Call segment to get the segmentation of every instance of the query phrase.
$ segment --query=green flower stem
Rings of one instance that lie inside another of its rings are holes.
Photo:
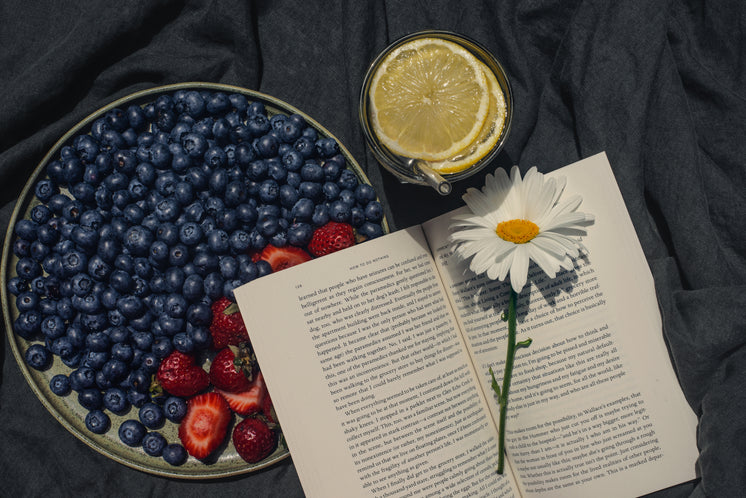
[[[508,325],[508,341],[504,376],[501,390],[495,379],[494,374],[491,367],[489,371],[492,377],[492,388],[495,392],[497,396],[500,408],[499,427],[499,449],[497,473],[502,475],[504,468],[504,460],[505,452],[504,447],[506,418],[507,414],[508,398],[516,350],[530,345],[532,341],[530,338],[517,344],[516,343],[516,308],[517,294],[511,287],[507,317]]]

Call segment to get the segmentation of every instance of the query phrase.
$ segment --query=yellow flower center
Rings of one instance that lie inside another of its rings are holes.
[[[514,219],[499,223],[496,229],[496,232],[499,237],[506,241],[518,244],[527,243],[539,234],[539,228],[536,224],[529,220],[521,219]]]

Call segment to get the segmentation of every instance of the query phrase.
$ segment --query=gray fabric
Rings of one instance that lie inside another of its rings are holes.
[[[746,141],[746,63],[746,4],[739,1],[564,1],[539,0],[406,2],[402,1],[253,2],[137,1],[115,4],[98,1],[71,3],[7,0],[0,5],[0,198],[3,234],[15,202],[30,172],[63,133],[91,112],[131,92],[167,83],[205,81],[235,84],[280,98],[314,117],[340,139],[361,164],[386,205],[390,228],[398,230],[459,206],[465,188],[483,184],[483,173],[456,185],[450,198],[442,198],[429,189],[400,184],[383,171],[366,149],[357,116],[358,94],[367,65],[389,42],[408,33],[429,27],[465,33],[491,49],[505,66],[513,86],[516,114],[509,141],[491,168],[516,164],[548,171],[605,149],[655,277],[667,341],[684,393],[699,418],[697,480],[654,494],[661,497],[742,495],[746,487],[746,315]],[[0,393],[0,476],[5,496],[196,496],[200,495],[303,496],[291,460],[254,474],[209,482],[171,480],[131,470],[88,449],[48,414],[25,382],[4,339]]]

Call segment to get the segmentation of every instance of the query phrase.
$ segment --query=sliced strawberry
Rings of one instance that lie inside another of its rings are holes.
[[[318,257],[349,247],[355,244],[355,235],[351,224],[331,221],[326,224],[318,228],[314,231],[311,239],[308,245],[308,250],[313,256]]]
[[[232,411],[242,416],[246,416],[255,413],[264,411],[264,399],[267,393],[262,373],[258,372],[249,389],[239,392],[232,392],[216,389],[227,401]]]
[[[204,390],[209,386],[210,382],[208,373],[195,363],[195,358],[191,355],[176,351],[172,351],[161,363],[156,374],[156,379],[162,388],[174,396],[187,397],[191,396]]]
[[[271,266],[273,273],[284,269],[307,261],[311,259],[311,255],[299,247],[287,245],[288,246],[279,247],[269,244],[260,252],[260,259],[268,262]]]
[[[187,412],[179,426],[178,434],[181,441],[188,453],[198,459],[204,459],[217,449],[224,440],[228,432],[228,428],[231,418],[230,407],[222,396],[214,392],[207,392],[196,396],[188,400]]]
[[[212,337],[214,349],[222,349],[230,345],[238,345],[249,340],[249,336],[237,304],[225,297],[221,297],[213,303],[211,307],[212,313],[212,320],[209,329]]]

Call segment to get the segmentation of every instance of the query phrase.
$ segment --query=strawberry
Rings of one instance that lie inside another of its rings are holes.
[[[265,406],[264,402],[267,392],[262,373],[258,372],[248,389],[238,392],[233,392],[227,391],[217,388],[216,391],[220,393],[227,401],[232,411],[240,415],[244,416],[263,411]]]
[[[190,398],[187,403],[187,411],[179,426],[178,435],[188,453],[198,459],[202,459],[208,456],[219,447],[227,435],[231,416],[230,408],[224,398],[215,392],[207,392]]]
[[[247,342],[243,344],[239,347],[231,345],[219,351],[212,361],[209,374],[211,383],[218,389],[230,392],[239,392],[247,390],[251,387],[251,381],[254,375],[254,370],[256,366],[256,359]]]
[[[209,376],[207,372],[195,363],[195,358],[191,355],[176,351],[172,351],[161,363],[156,373],[156,379],[158,384],[169,393],[175,396],[184,397],[189,397],[206,389],[210,383]]]
[[[308,250],[313,256],[318,257],[349,247],[355,244],[355,236],[352,226],[346,223],[331,221],[313,231],[314,232],[308,246]]]
[[[311,256],[305,251],[299,247],[287,245],[282,247],[278,247],[268,243],[259,255],[259,259],[266,261],[270,264],[273,273],[284,269],[310,260]]]
[[[231,345],[238,345],[249,340],[249,336],[239,310],[238,305],[227,298],[223,296],[214,302],[211,307],[212,311],[212,320],[209,329],[212,336],[213,343],[213,347],[219,350]]]
[[[246,462],[251,463],[259,462],[271,454],[275,447],[277,439],[275,432],[265,421],[260,418],[250,417],[243,420],[236,425],[233,431],[232,437],[233,443],[237,452]]]

